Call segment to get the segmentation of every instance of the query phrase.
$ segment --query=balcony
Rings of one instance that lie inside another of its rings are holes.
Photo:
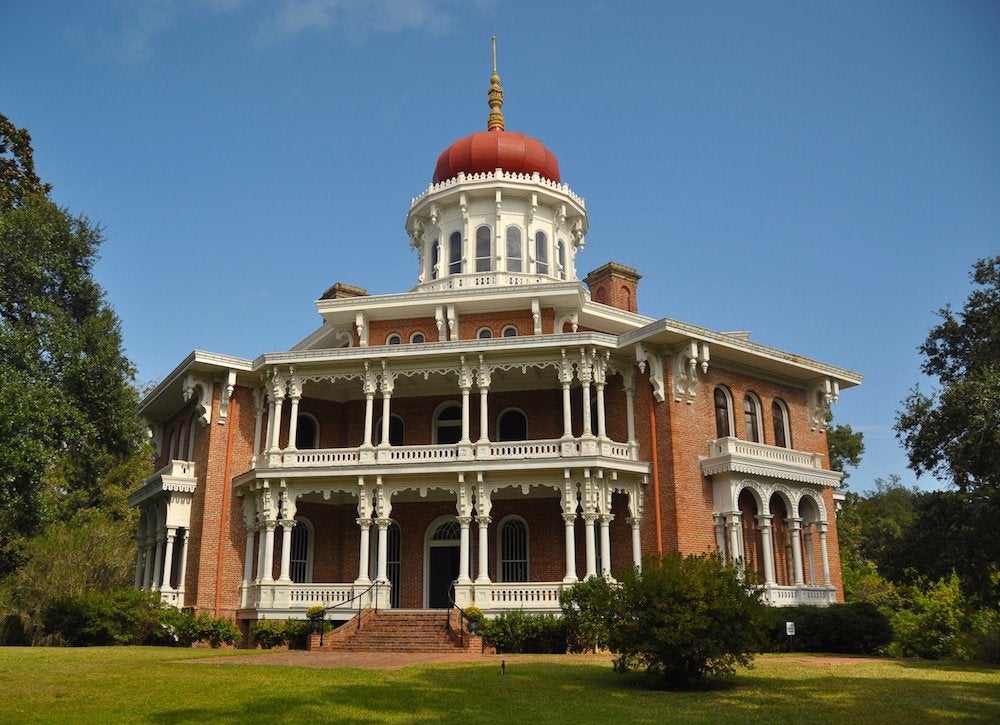
[[[700,457],[702,473],[708,477],[732,472],[832,487],[839,486],[842,474],[822,468],[823,455],[747,441],[731,437],[725,437],[709,441],[709,456]]]
[[[256,458],[255,467],[259,470],[290,469],[333,469],[366,466],[403,466],[417,464],[479,461],[506,462],[519,462],[527,460],[562,460],[587,457],[599,457],[626,462],[638,462],[638,446],[634,443],[622,443],[593,437],[563,439],[408,446],[363,446],[354,448],[289,450],[262,454]]]
[[[822,606],[836,603],[836,588],[831,586],[781,586],[772,584],[764,587],[764,600],[770,605],[776,607],[785,607],[801,605]]]
[[[190,461],[176,460],[171,460],[162,468],[144,481],[140,487],[129,496],[128,505],[134,507],[165,492],[193,493],[196,486],[196,476],[195,463]]]

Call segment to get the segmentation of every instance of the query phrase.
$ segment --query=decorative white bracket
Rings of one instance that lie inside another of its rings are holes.
[[[674,389],[674,399],[678,402],[683,400],[690,405],[696,397],[697,377],[698,367],[706,375],[709,365],[710,356],[708,343],[691,340],[674,350],[673,357]]]
[[[355,328],[359,341],[359,346],[368,346],[369,342],[368,337],[368,333],[369,329],[367,316],[362,312],[356,313]]]
[[[448,334],[448,340],[455,340],[459,339],[459,335],[458,318],[455,305],[451,304],[446,307]]]
[[[832,404],[839,401],[839,383],[829,378],[825,378],[813,383],[809,388],[807,393],[810,424],[810,429],[814,431],[825,431]]]
[[[185,377],[182,386],[182,395],[185,403],[190,401],[197,393],[198,397],[195,409],[200,424],[204,426],[209,425],[211,417],[213,382],[210,380],[189,372]]]
[[[226,376],[219,381],[224,383],[224,388],[220,400],[220,407],[216,422],[220,425],[224,425],[227,419],[229,404],[235,388],[237,376],[235,371],[230,370],[226,372]]]
[[[531,308],[534,330],[534,335],[541,335],[542,333],[541,314],[540,301],[536,298],[531,299]]]
[[[636,345],[635,355],[638,365],[641,372],[645,372],[648,363],[649,369],[649,379],[652,386],[655,399],[659,402],[664,402],[666,399],[662,356],[642,343]]]

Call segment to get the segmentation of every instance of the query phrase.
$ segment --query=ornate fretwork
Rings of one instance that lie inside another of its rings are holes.
[[[211,416],[213,381],[189,372],[185,377],[182,386],[182,395],[185,402],[189,402],[197,395],[195,407],[196,416],[199,423],[204,426],[209,425]]]

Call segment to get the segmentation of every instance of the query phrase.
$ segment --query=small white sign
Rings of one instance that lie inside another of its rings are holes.
[[[792,621],[786,621],[786,632],[787,636],[795,636],[795,623]]]

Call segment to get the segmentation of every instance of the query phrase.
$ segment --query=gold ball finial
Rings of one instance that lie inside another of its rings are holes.
[[[505,120],[501,110],[503,103],[503,91],[500,85],[500,77],[497,72],[496,53],[496,37],[492,36],[493,69],[490,78],[490,88],[488,92],[488,101],[491,111],[488,117],[488,122],[487,126],[488,130],[505,130]]]

